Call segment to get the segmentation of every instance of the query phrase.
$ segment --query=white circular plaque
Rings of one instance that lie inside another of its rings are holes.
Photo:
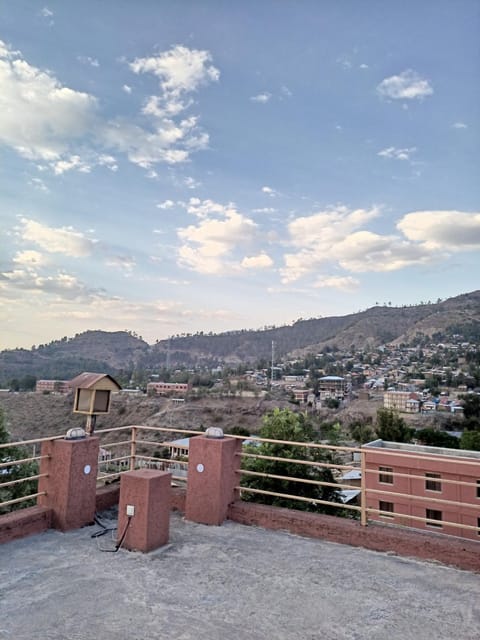
[[[83,470],[85,475],[86,475],[90,474],[91,470],[91,466],[87,464],[88,465],[85,465]]]
[[[204,465],[200,463],[201,464],[197,464],[196,468],[197,472],[202,473],[204,470]]]

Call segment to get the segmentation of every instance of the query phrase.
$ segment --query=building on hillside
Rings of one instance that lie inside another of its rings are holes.
[[[191,390],[191,385],[188,383],[157,382],[156,382],[148,382],[146,389],[148,395],[176,395],[180,396],[185,395]]]
[[[36,389],[35,389],[37,393],[52,393],[52,392],[64,394],[68,394],[71,390],[70,381],[60,380],[54,380],[45,379],[36,381]]]
[[[419,398],[419,394],[409,391],[386,391],[384,394],[384,408],[394,410],[405,413],[419,413],[421,405]]]
[[[349,385],[345,379],[345,378],[337,376],[330,376],[321,377],[319,380],[319,390],[320,400],[333,399],[342,400],[350,392]]]
[[[459,536],[480,541],[480,531],[466,527],[480,528],[480,452],[392,442],[377,440],[364,445],[365,455],[365,480],[366,504],[369,519]]]
[[[310,393],[311,395],[311,390],[307,389],[292,389],[292,392],[294,396],[295,400],[299,401],[301,403],[306,403],[308,400]]]

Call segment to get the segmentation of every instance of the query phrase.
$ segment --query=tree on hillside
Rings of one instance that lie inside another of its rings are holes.
[[[462,449],[469,450],[480,451],[480,433],[479,429],[474,431],[464,431],[461,437],[460,442],[460,448]]]
[[[415,435],[416,439],[418,439],[420,443],[428,446],[432,446],[452,448],[458,449],[460,445],[458,438],[447,433],[445,431],[437,430],[430,428],[416,430]]]
[[[410,442],[412,435],[412,430],[406,424],[405,420],[399,416],[397,412],[391,409],[379,408],[377,412],[376,424],[375,428],[378,438],[386,441],[397,442]]]
[[[0,448],[0,463],[12,462],[12,466],[0,467],[0,484],[9,482],[32,476],[38,474],[38,464],[34,462],[20,465],[15,465],[15,460],[29,457],[28,453],[18,447],[9,446]],[[10,485],[6,487],[0,487],[0,502],[4,502],[32,494],[36,492],[37,481],[26,481],[26,482]],[[6,427],[4,413],[0,407],[0,444],[7,444],[10,440],[9,434]],[[23,508],[35,504],[34,500],[0,507],[0,514]]]
[[[242,469],[277,476],[282,476],[334,483],[333,475],[329,468],[312,466],[288,461],[297,459],[315,462],[334,462],[331,453],[325,450],[281,443],[262,443],[258,446],[252,445],[246,447],[246,452],[257,455],[283,458],[286,460],[269,460],[254,458],[244,458]],[[312,442],[314,438],[312,425],[304,414],[296,413],[288,409],[275,409],[264,417],[259,437],[280,440],[303,442]],[[318,499],[339,502],[337,489],[333,487],[268,477],[244,475],[242,479],[242,486],[312,499]],[[300,510],[335,513],[335,508],[324,505],[275,496],[245,492],[242,496],[244,500]]]

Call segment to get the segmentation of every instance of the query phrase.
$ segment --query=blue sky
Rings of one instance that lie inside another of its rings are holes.
[[[150,342],[180,333],[227,330],[285,324],[300,318],[342,315],[385,302],[400,305],[452,296],[479,288],[480,222],[479,190],[480,56],[478,44],[480,5],[478,1],[275,1],[69,1],[47,2],[0,0],[0,348],[28,347],[90,329],[133,330]]]

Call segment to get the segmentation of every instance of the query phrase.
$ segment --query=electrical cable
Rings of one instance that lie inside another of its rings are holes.
[[[118,527],[108,527],[104,524],[101,521],[97,515],[98,514],[95,514],[94,519],[94,521],[97,525],[101,527],[101,531],[97,531],[91,534],[91,538],[97,538],[102,536],[106,534],[111,531],[113,531]]]
[[[124,541],[129,527],[131,522],[132,516],[128,516],[127,523],[121,536],[119,540],[113,549],[102,548],[97,542],[99,550],[103,552],[117,553]],[[116,527],[112,529],[104,532],[99,532],[99,535],[94,537],[98,537],[104,533],[107,533],[108,531],[112,531],[116,529]]]

